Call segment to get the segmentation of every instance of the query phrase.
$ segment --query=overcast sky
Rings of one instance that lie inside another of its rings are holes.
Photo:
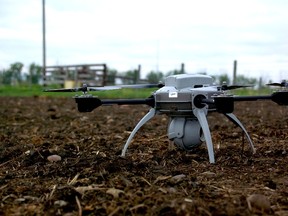
[[[231,76],[233,69],[233,61],[238,59],[238,73],[251,77],[262,77],[267,80],[279,81],[285,78],[288,72],[288,0],[170,0],[46,0],[46,31],[47,65],[106,63],[109,68],[125,71],[137,68],[140,63],[142,67],[142,78],[147,72],[158,70],[165,73],[174,69],[180,69],[181,63],[185,63],[185,68],[188,73],[205,72],[212,75],[227,73]],[[19,61],[27,66],[33,62],[42,65],[42,0],[0,0],[0,69],[7,68],[12,63]]]

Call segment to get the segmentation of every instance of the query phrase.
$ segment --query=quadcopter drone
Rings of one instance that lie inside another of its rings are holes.
[[[255,153],[254,145],[252,140],[245,128],[238,118],[233,113],[235,101],[244,101],[271,100],[280,105],[288,105],[288,93],[285,89],[274,92],[270,95],[256,96],[237,96],[226,93],[228,90],[245,87],[250,87],[243,85],[233,85],[229,86],[226,84],[219,86],[213,84],[213,78],[207,75],[191,74],[169,75],[165,80],[165,84],[151,84],[129,85],[114,86],[94,87],[90,87],[84,84],[82,87],[69,89],[53,89],[43,90],[46,92],[70,92],[83,91],[82,95],[74,97],[77,104],[79,112],[90,112],[102,105],[106,105],[119,104],[117,105],[144,104],[151,107],[149,111],[139,122],[135,127],[128,138],[122,150],[121,156],[125,156],[128,147],[136,133],[141,127],[157,114],[166,114],[169,118],[169,123],[167,133],[169,140],[173,141],[176,146],[187,151],[191,150],[199,146],[202,142],[206,142],[208,153],[210,163],[215,163],[215,159],[213,145],[207,119],[207,113],[215,111],[223,114],[236,125],[242,129],[249,143],[252,153]],[[88,93],[88,91],[97,91],[118,89],[127,88],[149,88],[153,87],[159,87],[150,97],[143,99],[101,99]],[[267,85],[275,86],[288,87],[286,80],[281,83],[272,83]]]

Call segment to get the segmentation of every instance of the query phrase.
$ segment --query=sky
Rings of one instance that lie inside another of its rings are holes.
[[[160,71],[164,73],[180,68],[181,63],[185,63],[185,69],[187,73],[205,72],[209,75],[233,74],[233,62],[237,59],[237,72],[242,75],[277,82],[288,77],[288,0],[159,0],[45,0],[46,22],[46,61],[47,66],[78,64],[106,63],[109,68],[114,69],[120,72],[136,69],[141,64],[141,77],[144,78],[149,71]],[[0,0],[0,70],[7,68],[16,61],[22,62],[26,68],[32,63],[42,65],[42,0]]]

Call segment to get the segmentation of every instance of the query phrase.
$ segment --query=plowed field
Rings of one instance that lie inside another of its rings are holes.
[[[215,151],[216,163],[210,165],[205,144],[190,152],[179,150],[170,143],[166,136],[168,118],[164,115],[158,115],[140,129],[129,147],[125,158],[120,156],[123,145],[136,124],[147,113],[149,106],[107,106],[99,108],[90,113],[79,113],[73,99],[41,97],[29,98],[4,98],[0,99],[0,215],[149,215],[288,215],[288,107],[279,106],[269,101],[255,102],[236,102],[234,112],[244,125],[252,138],[256,148],[256,154],[252,155],[247,141],[240,130],[222,114],[216,113],[209,114],[208,119]]]

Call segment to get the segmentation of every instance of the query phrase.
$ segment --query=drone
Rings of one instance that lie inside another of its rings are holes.
[[[150,106],[150,110],[137,124],[129,136],[122,150],[121,156],[125,157],[126,152],[130,143],[137,132],[141,127],[156,115],[166,114],[169,118],[169,122],[167,132],[168,137],[178,148],[190,151],[198,147],[204,142],[206,143],[210,164],[215,162],[214,150],[211,135],[207,118],[208,113],[213,112],[217,112],[223,114],[237,126],[241,128],[247,139],[252,153],[256,152],[252,139],[239,119],[233,114],[235,101],[247,101],[270,100],[280,105],[288,105],[288,92],[286,89],[288,85],[286,81],[279,83],[270,83],[269,86],[279,86],[284,88],[274,92],[270,95],[248,96],[238,96],[230,94],[226,91],[238,88],[252,87],[248,85],[228,85],[225,83],[222,85],[215,85],[211,76],[199,74],[179,74],[166,77],[165,82],[157,84],[142,84],[113,86],[91,87],[85,84],[81,87],[68,89],[48,89],[43,91],[48,92],[70,92],[83,91],[82,95],[74,97],[78,107],[78,112],[90,112],[102,105],[111,105],[115,104],[122,105],[138,105],[142,104]],[[87,93],[90,91],[95,91],[112,90],[126,88],[154,88],[159,88],[150,97],[143,99],[102,99]]]

